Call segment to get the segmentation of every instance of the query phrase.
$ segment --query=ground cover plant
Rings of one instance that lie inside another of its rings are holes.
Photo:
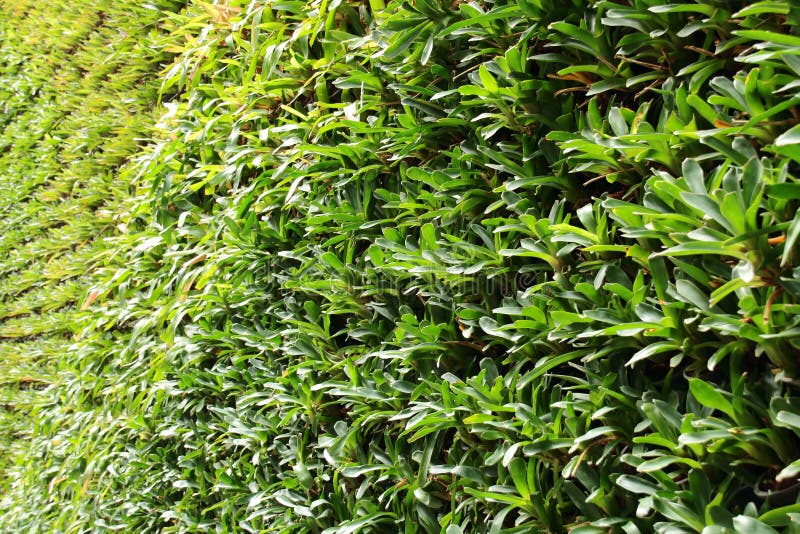
[[[50,1],[45,3],[16,0],[0,2],[0,501],[2,532],[50,531],[49,520],[63,513],[68,525],[76,522],[72,509],[48,500],[55,490],[74,493],[75,502],[85,506],[77,473],[61,471],[57,451],[45,459],[30,445],[37,435],[47,440],[64,425],[75,429],[70,439],[87,443],[84,433],[91,426],[85,412],[82,419],[66,416],[61,399],[80,392],[63,390],[57,385],[62,375],[72,376],[77,360],[69,347],[81,300],[90,284],[92,267],[110,253],[103,240],[115,232],[115,214],[130,194],[130,182],[117,171],[136,151],[156,119],[158,84],[155,75],[168,56],[158,44],[156,22],[165,15],[159,10],[178,9],[179,4],[161,1],[145,8],[137,2],[101,1]],[[26,479],[32,481],[43,508],[29,508],[33,500],[17,486]],[[31,514],[27,530],[17,527],[15,521],[5,516],[21,510]]]
[[[84,309],[69,358],[71,367],[49,391],[59,424],[43,425],[5,498],[4,525],[78,532],[106,528],[135,532],[620,532],[795,532],[800,521],[799,270],[800,13],[793,2],[544,0],[465,2],[232,1],[192,3],[180,15],[163,15],[175,61],[162,72],[160,139],[137,157],[136,196],[116,209],[117,236],[107,239],[80,307]]]

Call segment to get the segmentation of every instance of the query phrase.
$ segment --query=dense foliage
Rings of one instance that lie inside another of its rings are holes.
[[[113,252],[104,239],[114,233],[119,208],[130,196],[130,180],[120,169],[137,150],[157,119],[158,71],[169,56],[162,51],[155,23],[166,14],[153,6],[137,6],[138,2],[51,0],[0,0],[0,518],[0,532],[50,531],[49,523],[63,512],[62,524],[80,524],[84,517],[60,501],[67,496],[88,513],[92,502],[85,499],[83,454],[92,447],[86,433],[93,427],[102,435],[113,431],[93,416],[71,414],[65,400],[89,409],[78,389],[55,386],[62,373],[73,385],[81,380],[70,344],[80,302],[92,282],[91,270]],[[15,527],[19,513],[29,514],[28,530]],[[49,442],[55,432],[68,436],[72,443]],[[177,10],[181,5],[161,0],[159,8]],[[31,454],[31,440],[38,434],[40,442]],[[57,500],[51,493],[57,488],[64,489]],[[42,508],[28,507],[36,499]],[[45,445],[52,446],[43,457]]]
[[[137,197],[115,209],[117,234],[92,261],[102,266],[84,299],[80,330],[35,440],[4,500],[4,526],[47,530],[351,532],[795,532],[800,521],[800,324],[800,215],[800,11],[793,1],[534,0],[477,2],[232,0],[215,4],[194,2],[180,15],[168,15],[173,65],[163,71],[161,139],[138,158]]]

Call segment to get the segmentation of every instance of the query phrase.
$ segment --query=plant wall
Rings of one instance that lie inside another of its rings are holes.
[[[93,269],[116,254],[105,239],[118,232],[120,209],[130,199],[132,171],[120,171],[148,137],[161,111],[156,109],[159,83],[155,75],[170,57],[164,52],[158,22],[181,5],[165,0],[148,5],[121,1],[0,0],[0,532],[53,532],[53,517],[65,525],[80,525],[84,516],[76,511],[92,509],[87,494],[103,495],[94,489],[93,458],[106,455],[97,444],[114,438],[106,415],[96,419],[82,392],[93,388],[92,375],[74,370],[84,350],[71,347],[83,298],[93,282]],[[99,352],[86,357],[103,358]],[[85,411],[76,415],[74,405]]]
[[[68,422],[53,435],[34,446],[46,459],[59,453],[61,473],[29,474],[19,487],[43,503],[74,503],[72,490],[42,491],[82,476],[92,503],[58,525],[78,531],[106,525],[128,531],[311,532],[670,532],[796,532],[800,465],[798,205],[800,198],[800,12],[794,2],[539,0],[467,2],[235,1],[195,4],[171,19],[173,64],[163,72],[161,140],[139,157],[137,198],[117,213],[120,232],[82,304],[86,310],[72,356],[77,368],[54,391]],[[33,511],[18,508],[5,514],[14,525],[33,525]],[[98,428],[113,428],[113,439],[95,437]],[[108,421],[83,423],[101,412]]]

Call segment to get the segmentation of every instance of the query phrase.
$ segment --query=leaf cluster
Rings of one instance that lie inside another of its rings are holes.
[[[56,449],[64,472],[48,478],[58,492],[49,502],[68,502],[82,473],[90,506],[70,508],[74,522],[136,531],[353,532],[703,532],[794,532],[800,519],[798,374],[800,282],[798,261],[800,16],[792,1],[527,0],[478,2],[325,0],[197,3],[161,21],[172,33],[164,51],[177,57],[162,73],[160,141],[139,154],[135,195],[121,218],[123,229],[96,258],[104,269],[84,299],[76,371],[60,384],[75,413],[58,435],[74,439]],[[112,438],[80,418],[104,418]]]

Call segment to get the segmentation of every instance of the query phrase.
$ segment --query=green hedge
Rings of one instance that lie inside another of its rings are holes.
[[[162,140],[140,157],[138,202],[122,215],[124,232],[115,238],[104,278],[88,295],[81,339],[74,348],[79,367],[57,389],[66,422],[34,446],[60,470],[28,475],[20,493],[40,503],[73,503],[72,531],[112,526],[126,531],[313,532],[704,532],[795,532],[800,521],[799,303],[800,13],[794,2],[537,0],[469,2],[230,1],[221,6],[198,2],[170,20],[175,63],[164,72]],[[92,505],[79,507],[57,476],[81,486]],[[35,508],[6,513],[19,525],[30,525]]]

